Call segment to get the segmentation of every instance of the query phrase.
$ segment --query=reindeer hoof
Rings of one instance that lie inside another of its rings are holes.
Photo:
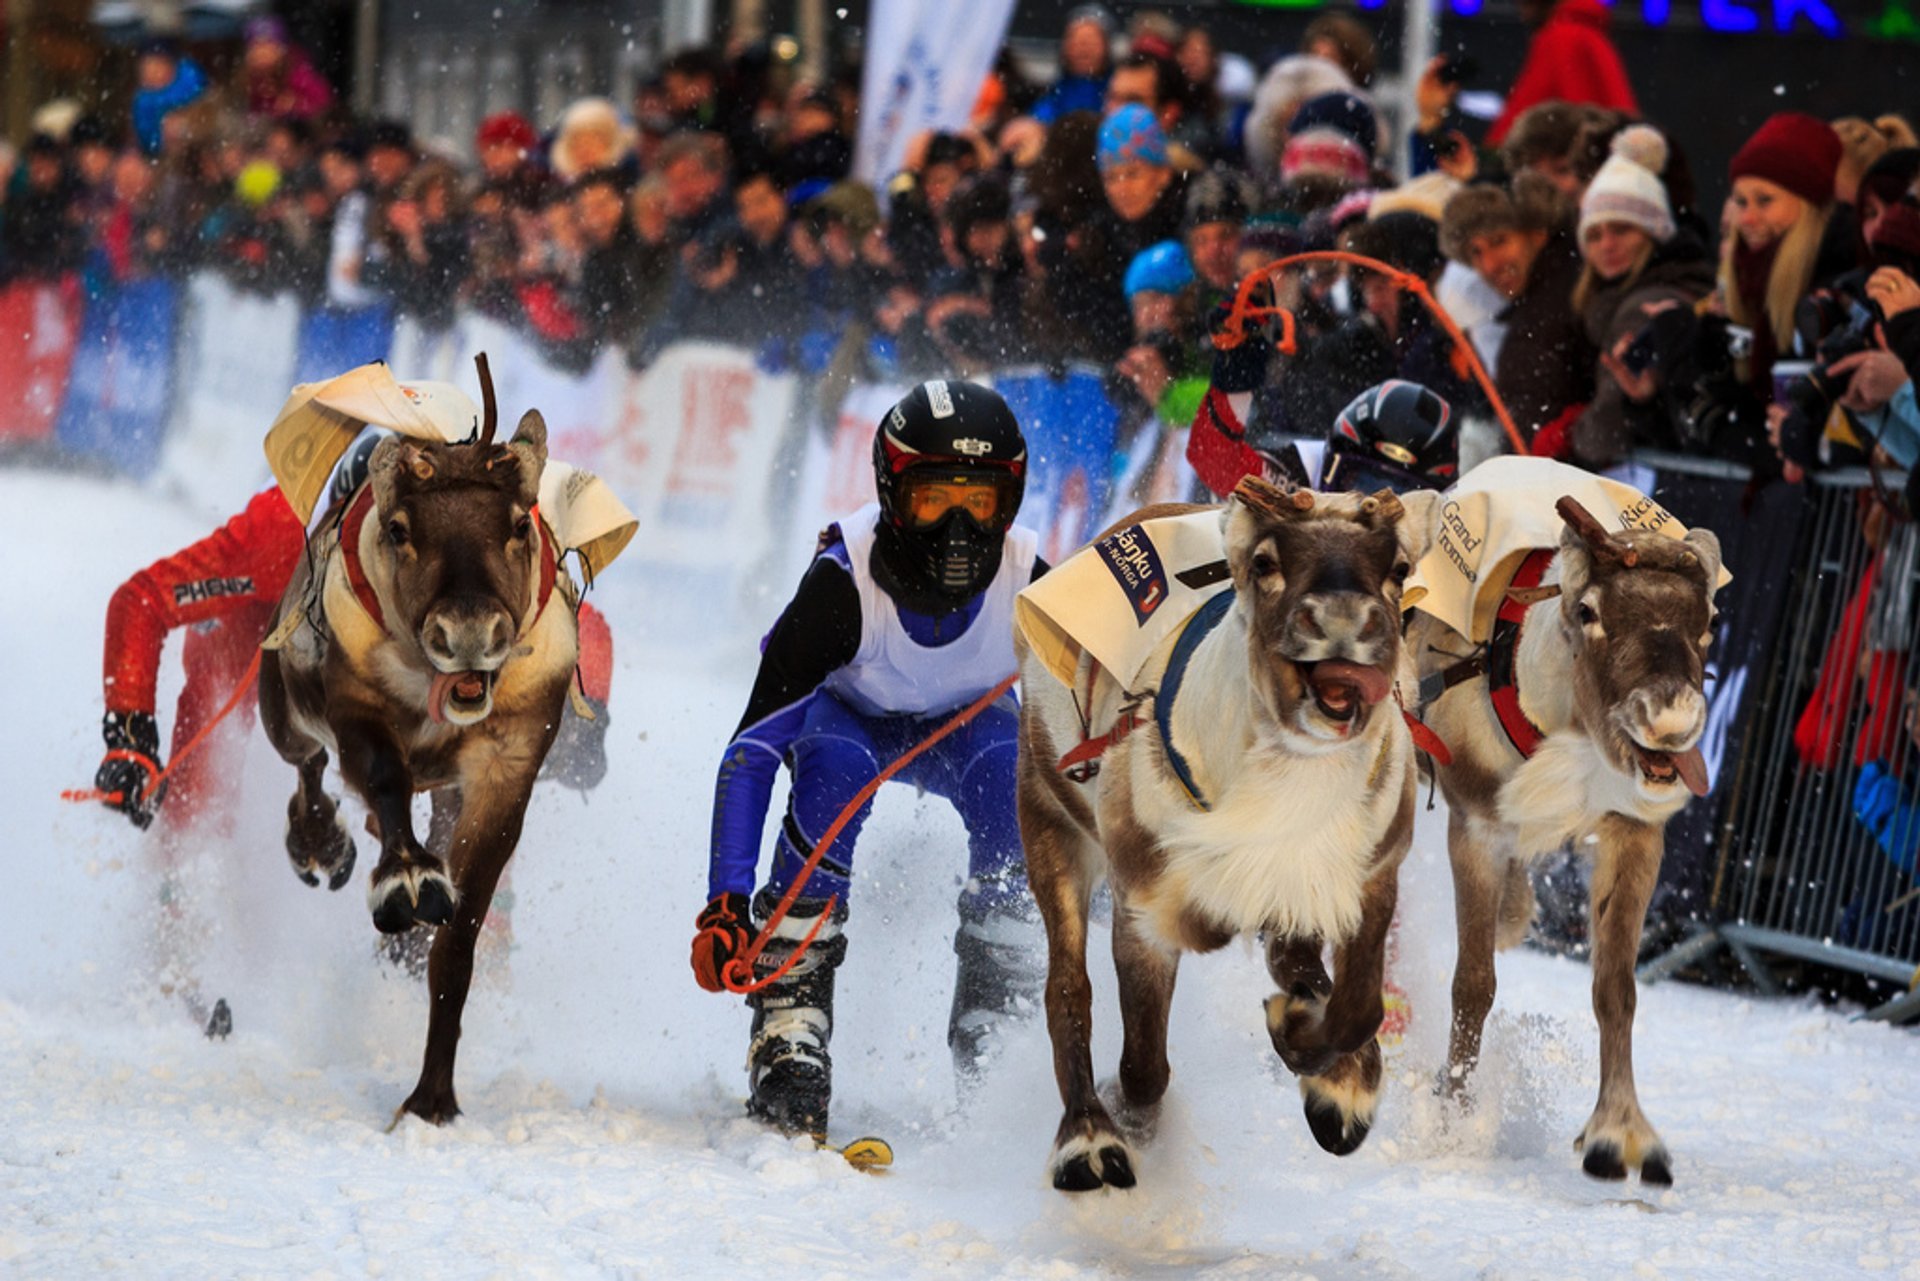
[[[1600,1141],[1587,1146],[1582,1163],[1584,1172],[1591,1177],[1608,1181],[1620,1181],[1626,1178],[1627,1170],[1620,1148],[1611,1142]]]
[[[1054,1161],[1053,1184],[1056,1189],[1071,1192],[1093,1191],[1103,1186],[1130,1189],[1136,1185],[1136,1176],[1131,1163],[1131,1155],[1125,1144],[1110,1138],[1104,1142],[1088,1139],[1077,1140],[1058,1151]]]
[[[453,1095],[449,1093],[443,1097],[429,1096],[417,1089],[396,1112],[388,1128],[389,1134],[398,1127],[405,1116],[411,1114],[436,1126],[445,1126],[460,1116],[460,1110]]]
[[[1321,1147],[1330,1154],[1342,1157],[1352,1154],[1362,1146],[1371,1130],[1371,1117],[1348,1113],[1331,1099],[1309,1093],[1304,1104],[1304,1113],[1312,1134]]]
[[[295,813],[298,797],[290,804],[285,843],[287,855],[297,876],[308,886],[317,887],[323,874],[327,877],[328,889],[337,891],[350,880],[355,863],[356,850],[352,836],[336,808],[328,821],[313,815],[303,816]]]
[[[1670,1158],[1664,1149],[1659,1149],[1645,1157],[1640,1173],[1642,1183],[1657,1186],[1672,1186],[1673,1180],[1670,1165]]]
[[[418,924],[442,925],[451,920],[457,897],[444,872],[434,867],[411,866],[374,881],[369,892],[369,904],[374,924],[381,933],[398,934]]]

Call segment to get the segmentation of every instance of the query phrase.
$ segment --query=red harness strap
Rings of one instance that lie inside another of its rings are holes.
[[[1517,682],[1516,661],[1517,651],[1528,613],[1534,605],[1513,598],[1512,589],[1538,587],[1556,553],[1555,549],[1540,549],[1529,554],[1516,571],[1498,610],[1488,651],[1488,670],[1489,694],[1498,719],[1512,744],[1525,757],[1531,757],[1544,739],[1544,734],[1522,710]]]
[[[359,545],[365,520],[374,507],[374,495],[370,485],[365,485],[350,503],[342,519],[340,535],[340,546],[349,583],[358,601],[380,628],[386,630],[383,611],[360,558]],[[530,513],[541,529],[541,560],[539,586],[534,608],[526,621],[529,625],[540,616],[549,601],[557,581],[558,567],[554,549],[554,535],[546,526],[536,502]]]

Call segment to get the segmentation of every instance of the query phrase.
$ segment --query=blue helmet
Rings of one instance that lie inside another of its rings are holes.
[[[1127,270],[1124,281],[1124,292],[1130,302],[1136,294],[1144,291],[1178,293],[1195,279],[1192,264],[1183,245],[1177,241],[1166,240],[1147,248],[1134,257]]]

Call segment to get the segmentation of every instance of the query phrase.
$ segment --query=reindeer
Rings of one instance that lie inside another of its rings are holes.
[[[1708,791],[1704,760],[1697,744],[1707,724],[1702,674],[1722,556],[1712,532],[1694,529],[1682,539],[1643,530],[1609,532],[1572,496],[1556,503],[1564,525],[1557,550],[1544,549],[1520,564],[1489,656],[1470,656],[1466,639],[1437,618],[1418,612],[1408,634],[1427,688],[1446,688],[1425,710],[1427,723],[1451,749],[1451,763],[1436,770],[1450,809],[1449,844],[1459,937],[1445,1090],[1458,1097],[1466,1090],[1495,992],[1494,954],[1523,940],[1535,908],[1527,861],[1569,842],[1592,854],[1592,1001],[1600,1032],[1601,1078],[1598,1102],[1575,1143],[1589,1176],[1618,1180],[1635,1167],[1646,1184],[1671,1184],[1671,1159],[1636,1098],[1631,1049],[1636,994],[1634,970],[1644,918],[1662,857],[1664,825],[1690,798]]]
[[[483,369],[487,414],[479,443],[456,445],[389,437],[371,455],[368,479],[288,586],[275,624],[281,647],[264,651],[259,675],[261,720],[275,749],[299,772],[286,835],[287,853],[304,879],[343,882],[352,867],[353,841],[321,781],[331,752],[348,784],[365,801],[380,852],[367,895],[374,925],[386,934],[438,925],[428,962],[431,1013],[422,1075],[400,1110],[442,1125],[459,1114],[452,1078],[461,1017],[471,978],[475,940],[504,867],[517,845],[531,788],[559,724],[578,650],[569,579],[557,569],[555,538],[534,505],[546,457],[546,428],[538,412],[527,412],[510,443],[496,447],[494,403]],[[445,861],[415,836],[410,803],[416,791],[457,787],[460,803]]]
[[[1048,933],[1047,1022],[1065,1111],[1050,1154],[1053,1186],[1069,1192],[1135,1184],[1135,1153],[1096,1089],[1089,1047],[1092,994],[1085,961],[1089,899],[1100,878],[1109,881],[1124,1038],[1115,1104],[1132,1137],[1148,1136],[1169,1080],[1167,1021],[1180,953],[1214,951],[1246,931],[1265,932],[1267,967],[1279,990],[1265,1002],[1267,1029],[1283,1064],[1300,1076],[1307,1122],[1318,1143],[1339,1156],[1357,1150],[1371,1126],[1380,1086],[1383,954],[1415,811],[1413,747],[1393,694],[1401,674],[1400,585],[1426,545],[1427,519],[1408,515],[1390,490],[1369,497],[1285,491],[1249,478],[1220,513],[1232,588],[1215,595],[1132,683],[1157,690],[1130,713],[1131,695],[1103,672],[1093,684],[1087,711],[1101,725],[1136,716],[1140,727],[1112,744],[1093,778],[1057,764],[1083,734],[1074,694],[1052,677],[1024,643],[1018,810],[1031,883]],[[1126,524],[1200,508],[1157,507],[1138,513]],[[1335,950],[1332,980],[1321,961],[1327,944]]]

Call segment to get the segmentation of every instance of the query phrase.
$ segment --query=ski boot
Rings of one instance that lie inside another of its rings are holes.
[[[797,964],[776,982],[746,998],[755,1011],[748,1057],[750,1096],[746,1105],[750,1115],[789,1135],[806,1134],[825,1142],[831,1091],[830,1041],[835,974],[845,955],[846,940],[841,931],[847,909],[838,905]],[[780,925],[755,963],[756,975],[763,976],[777,970],[812,929],[827,904],[824,900],[800,899]],[[754,915],[764,925],[781,897],[768,887],[755,896]]]
[[[964,1093],[975,1084],[1007,1020],[1038,1008],[1044,996],[1045,962],[1037,950],[1037,926],[1011,914],[994,914],[971,919],[963,913],[962,922],[954,937],[956,977],[947,1038],[958,1080]]]

